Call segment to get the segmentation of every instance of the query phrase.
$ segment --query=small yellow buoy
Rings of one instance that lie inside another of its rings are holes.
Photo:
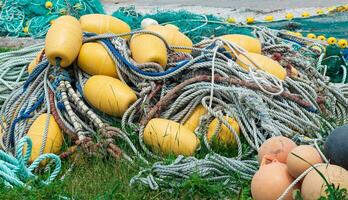
[[[295,16],[291,13],[287,13],[285,16],[286,19],[288,20],[292,20],[294,17]]]
[[[200,120],[201,117],[207,113],[207,111],[204,107],[204,106],[200,104],[200,105],[197,106],[192,113],[185,122],[184,125],[185,126],[192,131],[193,131],[198,127]]]
[[[165,154],[171,154],[189,156],[194,154],[199,144],[199,140],[193,132],[185,126],[170,120],[158,118],[154,118],[149,121],[144,130],[144,142],[152,147],[152,148]]]
[[[33,123],[30,127],[27,135],[32,141],[32,153],[29,162],[33,162],[40,154],[40,149],[43,143],[43,140],[45,129],[46,120],[48,116],[45,112],[45,114],[41,114]],[[47,138],[45,146],[43,153],[54,153],[56,154],[60,152],[61,147],[63,143],[63,136],[62,132],[57,123],[52,115],[50,115],[49,118],[48,129],[47,134]]]
[[[315,12],[319,15],[320,15],[324,14],[324,10],[320,9],[319,9]]]
[[[52,8],[53,7],[53,3],[50,1],[46,1],[45,4],[45,8],[48,9]]]
[[[104,75],[116,78],[118,78],[116,67],[117,67],[115,63],[112,59],[109,54],[104,47],[104,46],[98,43],[94,42],[89,42],[91,43],[84,43],[81,48],[78,57],[77,64],[82,70],[91,75]]]
[[[271,15],[265,17],[265,21],[270,22],[272,22],[274,19],[275,18]]]
[[[94,75],[88,79],[83,88],[83,92],[86,99],[91,105],[101,111],[110,115],[118,117],[122,117],[124,113],[132,103],[133,103],[138,99],[135,93],[130,87],[119,80],[114,78],[102,75]]]
[[[304,18],[306,18],[310,16],[311,15],[307,12],[303,12],[301,16]]]
[[[285,80],[286,76],[286,70],[276,61],[272,60],[272,59],[262,55],[254,53],[247,53],[246,55],[250,58],[248,59],[243,55],[239,55],[236,62],[242,67],[247,70],[249,71],[250,69],[249,65],[253,66],[262,70],[277,77],[281,80]],[[250,59],[251,60],[259,66],[255,66],[248,60]]]
[[[255,19],[252,17],[248,17],[247,16],[246,21],[247,24],[251,24],[255,22]]]
[[[79,52],[82,45],[82,30],[79,21],[75,18],[71,16],[67,16],[58,17],[48,30],[45,40],[45,52],[48,59],[51,65],[57,65],[57,60],[60,59],[60,67],[67,67],[72,64],[72,63],[77,57]]]
[[[23,32],[26,33],[28,33],[29,29],[29,27],[27,26],[23,28]]]
[[[226,21],[229,23],[236,23],[236,22],[235,18],[231,17],[229,17],[229,19],[228,17]]]
[[[327,40],[327,43],[331,45],[336,44],[337,43],[337,39],[333,37],[329,37]]]
[[[340,39],[337,44],[339,44],[337,45],[341,48],[347,48],[347,40],[343,39]]]
[[[316,35],[312,33],[308,33],[310,34],[307,34],[307,38],[314,39],[316,39]]]
[[[246,35],[236,34],[228,34],[230,35],[225,35],[218,37],[220,38],[228,41],[229,42],[234,43],[243,48],[247,51],[253,53],[261,54],[261,42],[257,39]],[[226,46],[225,45],[225,49],[230,52],[232,51]]]
[[[326,39],[327,38],[323,35],[319,35],[317,38],[318,40],[325,41]]]
[[[215,136],[218,142],[220,142],[225,145],[235,145],[236,143],[236,139],[233,133],[223,124],[221,126],[219,131],[214,136],[215,131],[218,127],[219,121],[216,117],[209,125],[208,127],[207,138],[210,143]],[[224,116],[225,120],[227,120],[229,125],[231,125],[231,126],[237,134],[239,137],[240,133],[240,129],[238,124],[237,121],[230,117]]]
[[[27,69],[29,74],[31,74],[31,73],[37,65],[39,62],[41,57],[44,50],[43,48],[40,52],[38,52],[35,58],[35,59],[32,60],[30,64],[29,64]]]

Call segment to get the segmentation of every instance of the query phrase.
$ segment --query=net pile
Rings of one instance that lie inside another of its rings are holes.
[[[43,1],[41,0],[0,0],[0,36],[15,36],[26,37],[28,36],[36,38],[44,37],[53,20],[62,15],[68,14],[77,17],[91,13],[105,13],[102,4],[97,0],[68,0],[70,1],[60,0]]]

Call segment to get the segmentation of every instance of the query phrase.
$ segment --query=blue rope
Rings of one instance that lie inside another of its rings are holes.
[[[184,66],[188,63],[188,61],[180,63],[180,64],[174,67],[162,72],[150,72],[144,71],[133,65],[126,59],[121,55],[121,54],[113,45],[108,39],[101,39],[101,40],[109,49],[113,55],[119,59],[128,67],[132,70],[135,71],[140,74],[148,76],[155,77],[164,76],[174,72]]]
[[[15,118],[10,128],[10,146],[13,147],[15,146],[14,130],[17,123],[22,120],[23,120],[34,117],[30,114],[34,111],[44,102],[44,96],[41,96],[35,104],[33,104],[33,106],[26,111],[24,107],[20,112],[19,117]]]
[[[23,92],[27,89],[30,83],[37,78],[48,65],[48,61],[44,61],[42,62],[41,62],[37,65],[29,76],[25,83],[24,82],[23,88]]]

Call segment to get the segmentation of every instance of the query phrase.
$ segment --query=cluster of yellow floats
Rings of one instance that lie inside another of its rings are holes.
[[[46,37],[46,43],[44,51],[50,63],[55,66],[68,67],[75,61],[82,70],[91,75],[83,87],[83,94],[90,105],[102,112],[115,117],[122,117],[129,106],[137,100],[135,92],[127,85],[118,79],[117,67],[105,48],[100,43],[90,42],[82,44],[82,32],[88,32],[100,34],[111,32],[117,34],[129,33],[131,29],[126,23],[113,17],[99,14],[93,14],[81,17],[80,21],[70,16],[64,16],[57,19],[49,30]],[[251,184],[252,193],[254,200],[262,200],[277,199],[296,178],[308,169],[310,165],[296,156],[300,157],[313,165],[323,162],[319,152],[313,147],[304,145],[298,146],[288,138],[280,136],[271,138],[262,145],[259,151],[259,160],[261,167],[254,177]],[[144,140],[147,145],[151,146],[153,150],[166,154],[185,155],[193,155],[200,143],[194,132],[199,125],[199,119],[208,112],[202,105],[198,105],[185,123],[180,124],[170,120],[159,118],[151,119],[146,126],[144,132]],[[244,55],[235,55],[237,62],[248,71],[251,65],[284,80],[287,74],[285,69],[277,62],[261,54],[261,43],[257,39],[242,35],[226,35],[220,37],[240,46],[248,52]],[[167,51],[165,43],[158,37],[150,34],[142,33],[125,38],[129,40],[132,57],[137,63],[155,62],[165,68],[167,63]],[[305,176],[302,182],[295,186],[284,199],[292,199],[291,194],[294,189],[301,188],[303,199],[316,199],[324,194],[323,180],[316,171],[312,171]],[[193,47],[190,39],[180,32],[178,28],[172,25],[150,25],[144,29],[157,33],[171,46],[180,46]],[[34,144],[31,160],[33,160],[39,155],[47,114],[43,114],[35,120],[28,133]],[[50,115],[47,142],[44,152],[58,153],[62,144],[62,132],[52,116]],[[317,167],[331,183],[340,184],[340,188],[348,188],[347,182],[341,180],[347,180],[348,172],[339,166],[326,164],[328,165]],[[221,125],[217,138],[221,143],[233,145],[237,142],[233,134],[226,126]],[[216,118],[208,125],[207,137],[210,142],[215,131],[219,126],[219,122]],[[236,120],[226,116],[227,121],[239,136],[241,130]],[[29,74],[38,62],[42,53],[41,51],[38,56],[28,67]],[[183,51],[190,52],[189,50],[176,49],[176,51]],[[226,52],[230,50],[226,47]]]
[[[87,32],[99,34],[108,33],[120,34],[129,33],[131,30],[128,24],[112,16],[97,14],[89,14],[81,17],[79,21],[72,16],[63,16],[54,21],[47,34],[44,52],[50,64],[64,68],[70,66],[75,60],[80,69],[91,75],[83,87],[84,96],[90,105],[102,112],[115,117],[121,117],[132,103],[138,100],[135,92],[127,85],[118,79],[117,67],[107,51],[100,43],[92,42],[82,43],[83,38],[82,33]],[[145,128],[144,141],[155,150],[167,154],[172,153],[176,155],[193,155],[200,143],[193,131],[198,127],[200,118],[208,111],[201,104],[195,108],[192,114],[183,125],[169,120],[156,118],[149,121]],[[272,74],[282,80],[286,78],[286,70],[277,62],[261,54],[261,44],[259,40],[245,35],[223,35],[222,39],[235,43],[246,50],[249,60],[243,55],[237,56],[237,62],[248,71],[251,65]],[[164,68],[167,64],[167,49],[163,39],[151,34],[136,34],[131,37],[125,37],[129,42],[132,58],[138,63],[156,62]],[[175,25],[149,25],[143,29],[159,34],[170,46],[177,46],[192,47],[192,41],[186,36]],[[45,153],[52,152],[57,154],[56,147],[62,144],[62,136],[57,137],[61,131],[52,117],[49,124],[48,138],[53,138],[46,143]],[[236,141],[232,134],[226,126],[222,125],[219,130],[218,139],[221,143],[233,145]],[[218,126],[218,119],[214,119],[208,126],[207,137],[209,141],[213,138],[213,134]],[[38,133],[42,133],[44,128],[41,115],[33,125]],[[38,63],[43,51],[28,65],[28,72],[31,73],[33,69]],[[234,119],[227,117],[228,121],[238,135],[240,131],[238,124]],[[41,141],[42,136],[30,137],[34,141]],[[175,51],[190,52],[190,50],[175,49]],[[34,151],[41,146],[38,142],[34,147]],[[34,153],[34,158],[39,155]]]
[[[254,200],[265,200],[278,199],[290,185],[294,183],[295,179],[299,181],[288,192],[284,197],[283,200],[292,200],[294,191],[300,189],[302,198],[306,200],[317,200],[322,196],[326,196],[326,192],[325,181],[316,170],[312,170],[303,177],[301,176],[305,171],[310,169],[311,165],[315,165],[317,170],[321,172],[326,180],[335,185],[335,187],[348,188],[348,171],[339,166],[325,163],[322,159],[320,154],[316,148],[309,145],[303,145],[297,146],[291,139],[281,136],[276,136],[265,141],[261,146],[258,153],[260,168],[253,177],[251,185],[251,191]]]

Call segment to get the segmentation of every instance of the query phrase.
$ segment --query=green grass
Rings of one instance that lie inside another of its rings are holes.
[[[139,169],[130,165],[122,160],[92,158],[80,157],[75,164],[74,170],[67,174],[63,181],[57,180],[48,186],[44,186],[37,183],[30,183],[32,189],[15,188],[11,189],[5,188],[3,184],[0,187],[0,199],[32,200],[43,199],[64,199],[65,196],[68,199],[79,199],[83,200],[92,199],[106,200],[113,199],[157,199],[161,200],[172,199],[237,199],[237,195],[226,190],[224,186],[217,184],[210,184],[203,180],[194,176],[190,179],[182,183],[182,188],[173,190],[164,189],[157,191],[153,191],[144,186],[140,185],[129,186],[129,182],[132,176],[136,175]],[[59,177],[63,175],[71,165],[73,158],[64,162],[62,172]],[[248,199],[249,193],[249,188],[241,193],[240,199]]]

